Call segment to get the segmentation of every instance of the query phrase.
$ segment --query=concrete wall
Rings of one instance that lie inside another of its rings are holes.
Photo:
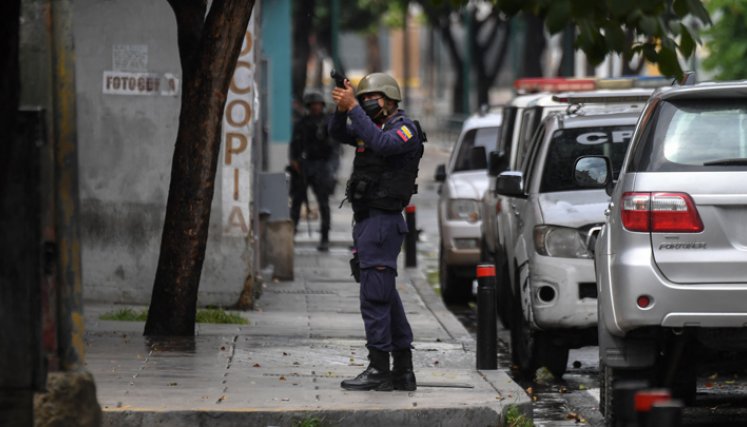
[[[75,2],[74,28],[77,59],[76,71],[78,122],[84,295],[86,299],[131,303],[149,303],[157,262],[180,106],[179,90],[181,71],[178,53],[175,19],[167,1],[133,0],[80,0]],[[227,236],[222,233],[221,218],[222,162],[218,170],[209,239],[199,295],[199,304],[234,304],[251,269],[251,250],[246,236]],[[145,79],[141,87],[148,95],[136,94],[139,87],[122,88],[113,81],[118,76],[137,75],[141,73]]]
[[[291,51],[292,47],[291,38],[291,0],[263,0],[261,5],[262,9],[262,34],[261,43],[262,51],[268,62],[267,81],[269,86],[268,103],[269,142],[267,146],[268,164],[268,170],[272,172],[281,172],[288,163],[288,145],[290,141],[292,129],[291,114]]]

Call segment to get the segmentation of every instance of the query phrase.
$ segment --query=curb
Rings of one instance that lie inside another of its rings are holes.
[[[505,416],[492,408],[484,407],[453,408],[405,409],[393,410],[381,409],[359,410],[302,410],[266,411],[249,408],[245,410],[223,411],[104,411],[103,427],[148,427],[156,425],[160,427],[180,427],[184,426],[215,427],[274,426],[282,427],[299,425],[305,421],[316,421],[325,426],[366,427],[419,426],[435,425],[444,427],[485,426],[495,427],[501,425]]]

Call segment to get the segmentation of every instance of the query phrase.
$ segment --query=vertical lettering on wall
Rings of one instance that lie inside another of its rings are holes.
[[[253,141],[254,119],[253,108],[255,104],[254,45],[253,40],[254,16],[249,22],[237,64],[230,85],[224,115],[222,130],[223,163],[222,168],[222,224],[223,234],[229,236],[248,236],[251,221],[250,210],[252,181],[251,167],[252,161],[250,148]]]

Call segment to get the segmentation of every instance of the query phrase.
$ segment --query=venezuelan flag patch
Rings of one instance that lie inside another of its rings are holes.
[[[405,142],[412,138],[413,134],[407,126],[403,125],[401,128],[396,131],[399,137]]]

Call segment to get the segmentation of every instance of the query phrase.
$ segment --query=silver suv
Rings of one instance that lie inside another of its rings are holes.
[[[575,173],[578,183],[591,187],[608,187],[611,194],[606,223],[597,240],[595,255],[599,310],[599,339],[601,386],[601,407],[610,426],[616,420],[612,410],[612,386],[622,378],[647,381],[651,386],[671,388],[674,395],[692,403],[696,389],[696,363],[702,350],[747,350],[747,189],[744,184],[747,180],[747,82],[735,83],[707,83],[669,88],[655,93],[642,113],[613,191],[611,185],[615,169],[607,157],[585,157],[578,160]]]
[[[475,277],[475,269],[480,260],[481,235],[480,230],[481,220],[479,202],[488,186],[487,165],[487,153],[494,151],[501,131],[502,116],[500,111],[490,110],[471,116],[465,121],[460,135],[452,151],[448,164],[437,166],[435,180],[442,183],[439,190],[438,219],[440,236],[439,255],[439,270],[442,300],[447,303],[466,303],[472,296],[472,283]]]
[[[608,155],[617,167],[621,164],[644,100],[631,98],[631,102],[621,107],[582,108],[572,113],[552,113],[540,124],[520,170],[501,173],[496,182],[497,193],[509,197],[500,211],[514,218],[515,230],[505,233],[505,256],[509,267],[510,293],[500,304],[509,309],[513,360],[525,374],[532,374],[537,367],[544,366],[560,377],[566,370],[569,349],[596,343],[597,302],[591,246],[604,218],[604,210],[610,198],[602,189],[590,189],[577,185],[573,166],[579,157],[591,155]]]

